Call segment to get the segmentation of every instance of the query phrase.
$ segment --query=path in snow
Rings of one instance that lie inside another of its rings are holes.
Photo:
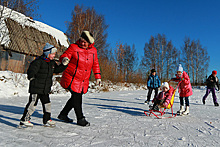
[[[0,146],[12,146],[10,147],[27,146],[35,147],[44,146],[54,146],[58,147],[69,146],[92,146],[96,147],[111,146],[190,146],[219,146],[220,140],[220,120],[219,107],[214,107],[212,103],[211,94],[207,100],[206,105],[201,105],[201,98],[205,92],[205,89],[196,89],[193,96],[190,97],[190,116],[179,117],[168,119],[157,119],[154,117],[148,117],[142,112],[147,109],[147,105],[143,104],[146,96],[146,91],[129,91],[100,93],[91,93],[84,95],[83,101],[84,113],[87,119],[91,123],[91,127],[81,127],[76,125],[75,116],[73,110],[69,115],[69,117],[74,118],[74,123],[70,124],[61,122],[56,119],[57,116],[69,97],[70,97],[70,94],[64,95],[51,95],[52,107],[52,119],[56,121],[56,128],[46,128],[42,126],[42,112],[41,103],[39,102],[36,111],[33,115],[31,121],[36,125],[32,128],[24,129],[17,129],[16,127],[23,112],[24,106],[26,105],[28,97],[16,97],[4,98],[0,96]],[[178,93],[175,98],[174,111],[178,111],[179,105]],[[216,96],[220,97],[219,92]]]

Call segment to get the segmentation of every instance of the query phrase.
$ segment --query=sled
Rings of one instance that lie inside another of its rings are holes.
[[[146,116],[154,116],[159,119],[168,118],[172,118],[177,116],[177,112],[175,115],[173,112],[173,105],[174,101],[175,93],[178,87],[181,82],[180,81],[174,90],[169,104],[167,107],[160,107],[160,109],[158,110],[154,110],[150,109],[145,111],[144,112]],[[166,110],[169,109],[171,110],[171,116],[165,117],[164,114],[166,114]],[[169,80],[168,84],[170,82]]]

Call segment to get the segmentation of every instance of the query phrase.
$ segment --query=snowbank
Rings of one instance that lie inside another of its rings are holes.
[[[0,71],[0,95],[4,95],[6,97],[16,96],[17,97],[22,96],[26,96],[28,95],[29,81],[27,78],[27,74],[16,73],[9,71]],[[95,81],[93,82],[90,81],[88,92],[89,93],[112,92],[110,91],[128,91],[139,90],[143,90],[147,89],[146,85],[137,84],[129,83],[115,83],[115,84],[109,81],[104,82],[104,80],[101,85],[102,86],[96,86]],[[61,87],[60,83],[57,81],[57,77],[58,79],[62,76],[60,75],[57,75],[53,76],[53,84],[51,90],[51,94],[66,94],[68,91]]]

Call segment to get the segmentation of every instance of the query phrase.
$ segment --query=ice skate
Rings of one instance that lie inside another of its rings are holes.
[[[18,127],[19,128],[24,128],[31,127],[31,129],[34,125],[29,121],[20,121],[20,123]]]
[[[187,106],[185,110],[182,114],[183,115],[188,115],[189,113],[189,106]]]
[[[184,111],[184,106],[182,104],[180,107],[180,110],[178,111],[177,112],[178,115],[182,115],[182,114]]]
[[[44,127],[55,127],[56,126],[54,121],[50,120],[49,119],[45,125],[44,123]]]

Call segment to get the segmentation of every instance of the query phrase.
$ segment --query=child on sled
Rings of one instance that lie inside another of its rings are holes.
[[[155,110],[159,110],[160,107],[164,107],[166,108],[169,104],[174,90],[172,86],[168,86],[170,85],[166,82],[164,82],[161,87],[162,91],[151,101],[154,103],[153,106],[150,106],[150,109]]]

